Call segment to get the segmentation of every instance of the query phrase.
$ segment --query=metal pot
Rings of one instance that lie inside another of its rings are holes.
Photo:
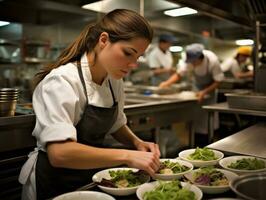
[[[265,191],[266,185],[266,173],[261,173],[257,174],[252,174],[243,176],[239,176],[237,179],[233,180],[230,184],[231,189],[241,198],[248,200],[265,200],[266,198],[266,189]]]

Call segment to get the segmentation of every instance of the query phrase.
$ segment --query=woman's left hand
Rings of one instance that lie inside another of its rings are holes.
[[[150,142],[140,141],[135,145],[137,150],[142,151],[151,152],[155,153],[159,158],[161,154],[160,153],[160,152],[158,144],[157,144]]]

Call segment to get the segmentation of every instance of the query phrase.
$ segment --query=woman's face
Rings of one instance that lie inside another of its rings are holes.
[[[99,42],[100,50],[97,55],[97,60],[96,62],[98,66],[102,68],[110,75],[115,79],[120,79],[128,75],[129,72],[133,69],[138,67],[137,63],[137,59],[144,53],[149,44],[149,41],[143,38],[135,38],[129,41],[119,41],[115,43],[111,43],[108,38],[108,40],[102,43],[101,39]]]

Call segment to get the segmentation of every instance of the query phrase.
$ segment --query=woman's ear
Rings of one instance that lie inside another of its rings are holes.
[[[109,34],[107,32],[103,32],[100,34],[99,41],[99,45],[101,49],[105,47],[109,41]]]

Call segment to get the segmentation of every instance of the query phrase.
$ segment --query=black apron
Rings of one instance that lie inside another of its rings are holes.
[[[39,150],[36,166],[36,185],[37,199],[42,200],[50,198],[68,192],[73,191],[82,186],[91,182],[91,178],[93,174],[100,170],[98,169],[82,170],[76,169],[60,168],[56,168],[52,167],[48,159],[47,153]],[[103,141],[106,134],[111,128],[117,118],[118,108],[110,82],[108,80],[114,104],[111,108],[105,108],[93,106],[88,104],[88,100],[86,88],[85,83],[83,76],[81,67],[80,62],[77,62],[78,73],[82,83],[84,90],[86,98],[86,103],[85,110],[80,120],[76,126],[77,132],[77,142],[87,145],[99,147],[103,147]]]

